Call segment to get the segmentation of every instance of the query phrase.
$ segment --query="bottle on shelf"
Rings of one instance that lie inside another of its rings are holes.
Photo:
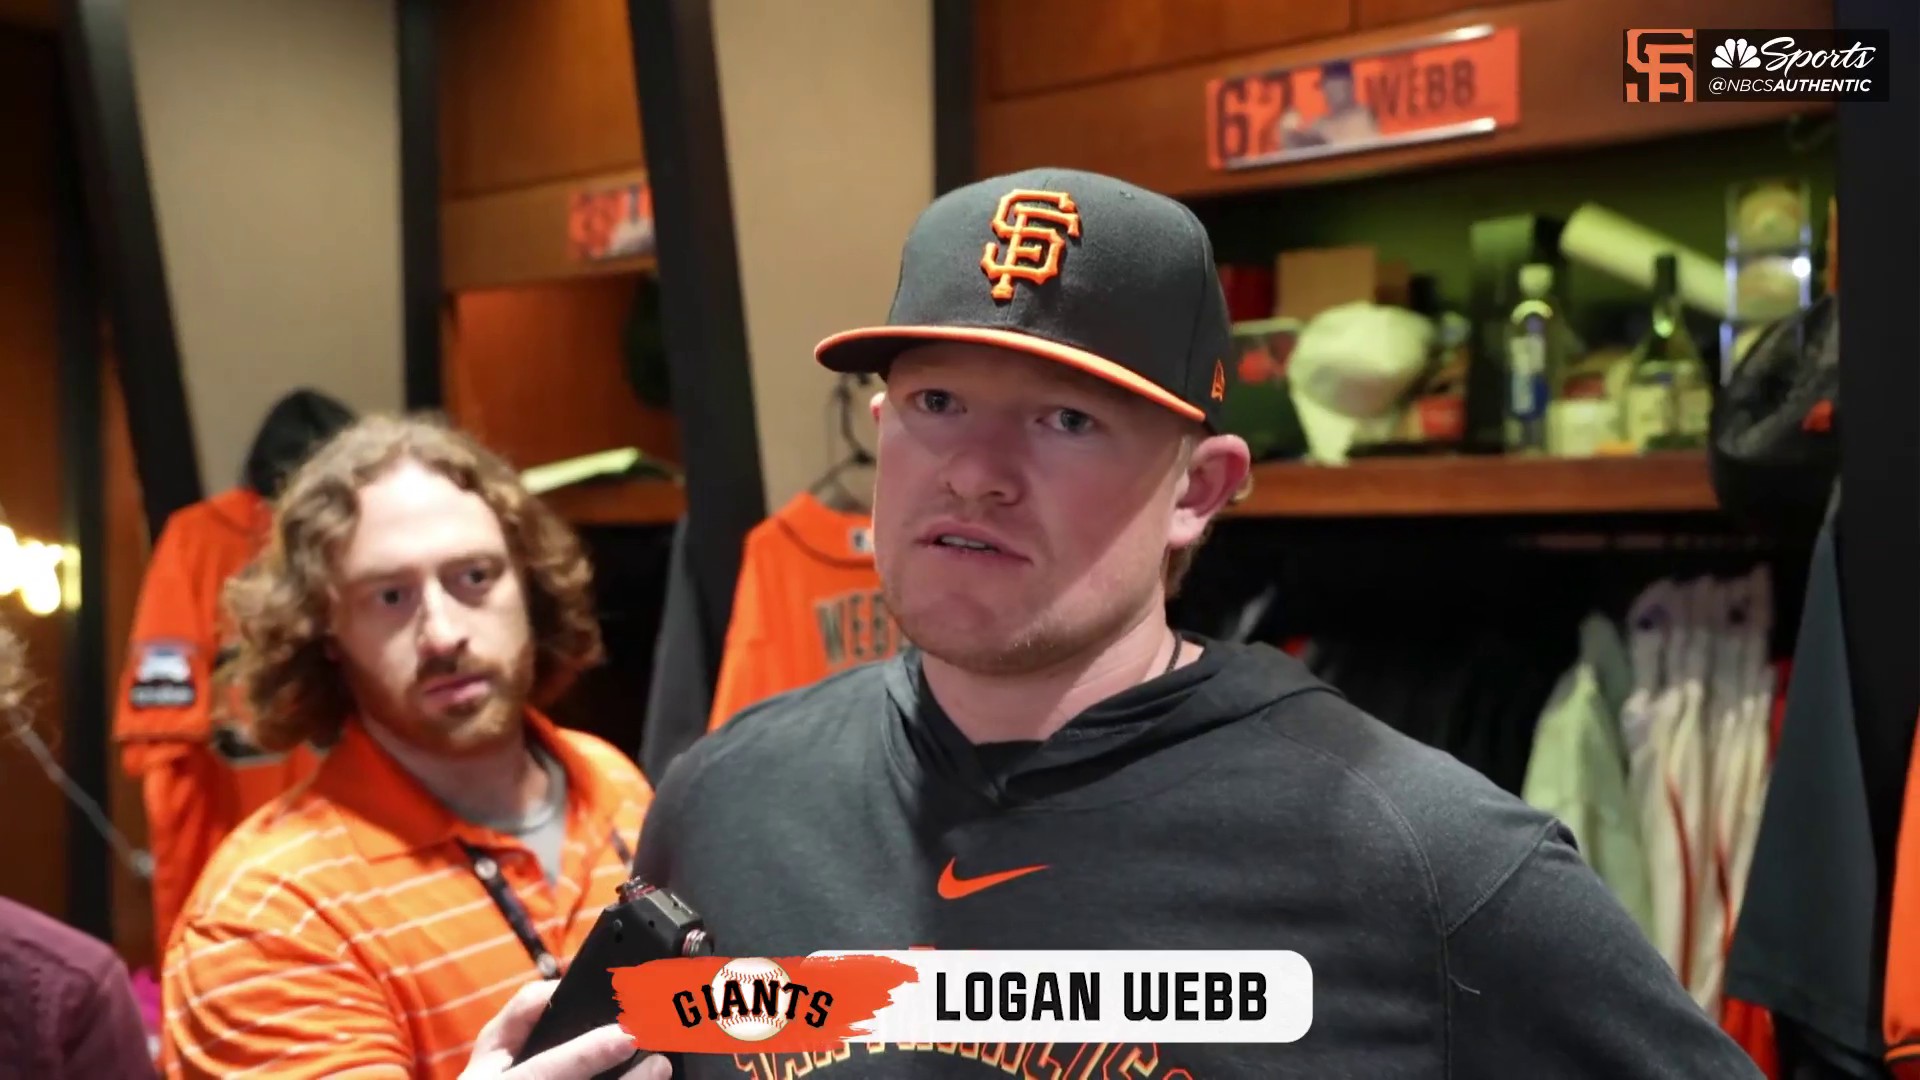
[[[1670,445],[1676,448],[1697,449],[1706,447],[1709,442],[1715,391],[1715,382],[1705,359],[1696,353],[1676,361],[1674,382],[1678,430]]]
[[[1572,336],[1554,292],[1554,268],[1547,263],[1528,263],[1518,274],[1521,299],[1509,315],[1506,345],[1506,374],[1505,447],[1508,452],[1545,452],[1548,448],[1548,421],[1551,404],[1558,393],[1559,384],[1571,362]]]
[[[1706,444],[1714,390],[1706,365],[1687,329],[1677,289],[1677,260],[1669,253],[1655,259],[1655,283],[1650,328],[1634,350],[1623,403],[1623,432],[1638,451],[1699,447]]]
[[[1463,314],[1448,307],[1440,298],[1434,277],[1418,273],[1410,278],[1408,288],[1408,308],[1428,319],[1434,329],[1426,370],[1412,391],[1396,437],[1432,446],[1460,444],[1465,432],[1466,397],[1465,387],[1469,361],[1471,323]]]

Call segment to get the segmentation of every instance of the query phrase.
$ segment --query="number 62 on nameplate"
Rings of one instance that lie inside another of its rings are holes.
[[[1288,67],[1269,68],[1210,80],[1204,91],[1208,164],[1215,171],[1243,170],[1396,147],[1483,135],[1519,123],[1519,29],[1485,24],[1424,37],[1374,51]]]

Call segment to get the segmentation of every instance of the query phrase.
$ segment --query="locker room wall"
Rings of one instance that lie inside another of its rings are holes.
[[[828,406],[834,378],[812,360],[813,345],[834,331],[884,320],[897,276],[900,247],[913,220],[933,196],[932,0],[713,0],[713,25],[767,506],[771,511],[811,484],[841,454]],[[855,431],[871,447],[872,423],[862,409]]]
[[[398,408],[403,403],[396,26],[391,0],[127,0],[129,36],[156,215],[203,484],[210,494],[236,483],[249,443],[272,400],[298,385],[319,388],[362,410]]]
[[[202,482],[210,494],[237,483],[244,455],[269,404],[286,391],[302,384],[330,392],[361,410],[398,408],[403,402],[396,43],[392,5],[384,0],[127,0],[128,32],[153,202]],[[108,529],[107,672],[116,683],[147,550],[146,526],[118,384],[109,376],[102,399]],[[112,869],[114,941],[130,963],[144,963],[155,951],[148,887],[117,862]],[[110,757],[111,817],[136,846],[146,841],[139,789]],[[61,863],[49,862],[31,886],[46,892],[65,882]],[[57,829],[65,817],[49,813],[36,818]]]
[[[0,98],[44,106],[11,110],[0,118],[0,323],[0,498],[12,526],[25,536],[49,542],[67,535],[69,493],[62,468],[48,466],[65,455],[60,379],[59,294],[57,125],[64,102],[47,99],[48,88],[57,85],[58,48],[50,16],[42,21],[15,21],[24,9],[0,4]],[[81,826],[56,786],[14,736],[0,731],[0,819],[13,825],[6,861],[0,863],[0,894],[66,920],[84,902],[69,892],[69,829]],[[100,433],[106,543],[98,555],[106,584],[100,595],[82,595],[82,603],[102,605],[108,633],[107,669],[117,673],[145,554],[143,515],[114,356],[102,356]],[[32,727],[54,754],[70,763],[71,709],[88,697],[69,684],[72,642],[66,615],[31,617],[13,597],[0,599],[0,619],[26,639],[33,687],[28,700]],[[152,952],[144,885],[117,863],[111,872],[115,903],[113,937],[127,959],[138,964]],[[109,812],[135,845],[145,842],[138,789],[115,770],[110,775]]]

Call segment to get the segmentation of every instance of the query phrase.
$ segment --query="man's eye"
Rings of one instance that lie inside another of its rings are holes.
[[[939,413],[948,411],[953,406],[953,397],[948,391],[937,390],[925,390],[918,393],[920,407],[927,412]]]
[[[406,595],[405,590],[397,587],[389,587],[377,591],[374,596],[375,602],[381,607],[396,607],[404,602]]]
[[[475,587],[484,585],[492,579],[492,573],[489,568],[481,567],[471,567],[462,572],[460,579],[464,584]]]
[[[1057,411],[1054,415],[1055,424],[1062,430],[1070,434],[1080,434],[1092,430],[1096,423],[1090,415],[1071,408],[1065,408]]]

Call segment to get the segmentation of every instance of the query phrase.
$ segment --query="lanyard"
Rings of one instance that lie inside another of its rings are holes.
[[[497,862],[478,847],[463,840],[459,844],[469,857],[474,872],[530,957],[543,978],[552,979],[560,974],[560,964],[543,943],[528,912],[507,883]],[[634,856],[616,829],[611,835],[611,840],[623,863],[631,867]]]

